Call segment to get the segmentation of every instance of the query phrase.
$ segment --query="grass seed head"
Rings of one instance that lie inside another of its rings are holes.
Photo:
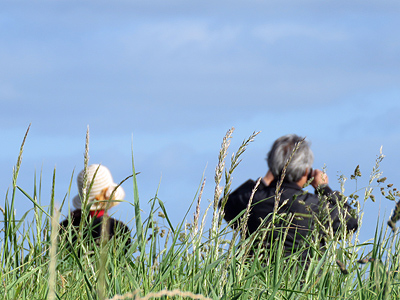
[[[380,183],[384,183],[385,182],[387,178],[385,177],[377,179],[377,182]]]
[[[346,275],[349,274],[349,273],[344,264],[344,262],[343,264],[340,260],[336,260],[336,262],[342,274]]]

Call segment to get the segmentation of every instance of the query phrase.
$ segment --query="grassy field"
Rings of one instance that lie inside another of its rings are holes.
[[[50,198],[50,206],[42,206],[39,198],[40,181],[31,196],[20,188],[17,181],[23,149],[23,144],[14,170],[13,184],[1,208],[2,213],[0,294],[6,299],[225,299],[400,299],[399,256],[400,246],[397,232],[394,225],[399,217],[395,210],[389,223],[393,228],[387,226],[377,227],[373,240],[367,244],[358,243],[358,231],[350,236],[344,230],[336,235],[331,234],[328,228],[317,228],[305,246],[313,249],[314,255],[308,266],[301,262],[298,252],[288,256],[282,255],[283,247],[279,241],[274,246],[274,251],[265,252],[256,241],[268,232],[275,229],[273,224],[244,240],[238,232],[233,232],[223,220],[217,207],[219,199],[227,196],[230,190],[231,176],[247,146],[255,137],[256,133],[243,143],[229,163],[225,162],[233,130],[229,130],[223,140],[215,173],[215,190],[214,201],[204,213],[199,213],[203,187],[199,188],[198,194],[193,204],[195,215],[189,223],[185,222],[186,216],[178,226],[173,227],[166,208],[157,196],[152,199],[151,209],[147,216],[141,216],[135,175],[131,176],[135,190],[134,199],[128,199],[135,208],[134,229],[131,236],[133,243],[127,251],[120,242],[102,240],[99,247],[89,247],[90,242],[82,238],[72,246],[70,240],[71,229],[60,236],[59,221],[59,208],[54,207],[54,195]],[[387,197],[398,198],[397,191],[380,177],[379,164],[382,159],[382,154],[377,160],[369,179],[369,186],[362,190],[359,195],[350,195],[349,199],[357,209],[360,216],[360,228],[362,224],[362,206],[365,201],[372,201],[377,180],[383,188],[377,191]],[[17,220],[14,213],[16,195],[21,193],[33,203],[34,219],[24,216]],[[321,250],[317,241],[320,230],[324,230],[329,236],[325,249]],[[211,228],[206,228],[205,220],[206,214],[212,214]],[[356,169],[350,180],[356,180],[360,175]],[[136,173],[132,160],[132,174]],[[246,218],[246,211],[240,218]]]

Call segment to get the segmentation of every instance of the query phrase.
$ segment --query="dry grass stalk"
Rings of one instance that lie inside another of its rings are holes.
[[[219,153],[218,162],[215,172],[215,188],[213,206],[214,212],[213,210],[212,224],[210,234],[210,238],[216,233],[218,222],[218,215],[219,211],[218,208],[218,204],[222,191],[220,184],[224,168],[225,168],[225,159],[227,155],[227,150],[230,144],[230,142],[234,129],[233,127],[228,130],[222,141],[221,148]]]
[[[55,292],[56,280],[56,268],[57,256],[56,258],[57,252],[57,238],[59,230],[59,224],[58,222],[60,213],[58,209],[54,207],[53,216],[51,219],[51,229],[52,227],[51,236],[50,254],[49,273],[49,285],[48,300],[52,300],[56,298]]]
[[[228,267],[231,262],[231,257],[233,249],[236,244],[236,240],[239,233],[239,230],[235,230],[232,235],[232,236],[227,253],[226,258],[224,265],[223,272],[224,272],[222,276],[221,277],[226,283],[226,274],[228,271]]]
[[[379,179],[381,177],[382,173],[379,168],[380,166],[381,161],[383,160],[385,156],[382,152],[382,146],[381,146],[379,155],[377,157],[375,162],[375,166],[374,166],[372,171],[370,175],[369,181],[369,185],[373,184],[372,183],[375,179]]]
[[[305,138],[303,138],[303,139],[296,143],[294,147],[290,156],[283,167],[280,179],[277,184],[275,195],[274,214],[275,215],[277,211],[279,202],[280,202],[281,190],[281,186],[285,177],[287,168],[289,165],[294,155],[299,148],[302,143],[304,142]]]
[[[250,214],[250,212],[254,196],[257,190],[262,178],[260,177],[257,181],[253,189],[247,206],[245,214],[242,217],[241,227],[240,232],[241,230],[241,236],[243,240],[246,238],[247,226],[248,221]]]
[[[231,161],[231,165],[228,172],[227,170],[225,173],[225,183],[224,194],[220,201],[220,216],[218,226],[218,230],[221,226],[224,215],[224,209],[229,197],[230,189],[232,181],[232,175],[237,166],[239,165],[241,161],[240,157],[245,151],[249,143],[254,141],[255,137],[261,132],[259,131],[257,132],[253,132],[253,133],[248,139],[243,141],[239,148],[237,152],[232,154]]]
[[[158,292],[150,293],[143,297],[138,297],[139,291],[136,291],[132,293],[127,293],[123,295],[116,295],[112,298],[106,300],[121,300],[129,298],[132,298],[136,300],[147,300],[153,298],[159,298],[163,296],[173,297],[176,296],[183,297],[187,297],[192,299],[205,300],[213,300],[200,294],[195,294],[191,292],[178,290],[179,289],[176,289],[171,291],[165,290]]]
[[[17,178],[22,161],[22,156],[24,145],[26,141],[28,133],[30,129],[31,124],[29,124],[29,125],[23,139],[23,141],[21,145],[20,150],[18,157],[16,167],[15,165],[13,174],[15,174],[15,176],[13,179],[13,187],[15,188],[16,186]]]
[[[198,224],[200,213],[200,207],[201,199],[205,185],[206,179],[204,179],[200,190],[199,196],[197,200],[196,210],[194,214],[193,228],[194,237],[197,233],[198,231]]]
[[[109,233],[107,228],[109,219],[108,211],[112,205],[113,201],[116,190],[121,186],[121,184],[133,176],[134,175],[130,175],[120,182],[113,190],[109,198],[105,200],[103,200],[105,213],[104,214],[101,226],[101,235],[100,244],[101,246],[100,251],[99,270],[98,289],[99,293],[99,297],[101,300],[105,299],[106,282],[105,278],[106,274],[106,267],[107,259],[108,247],[107,243],[109,239]],[[95,176],[97,172],[97,169],[96,171]]]
[[[86,207],[87,201],[86,193],[87,191],[87,185],[88,181],[87,170],[89,159],[89,126],[87,126],[86,138],[85,143],[84,163],[83,183],[82,190],[82,196],[84,199],[83,207]]]

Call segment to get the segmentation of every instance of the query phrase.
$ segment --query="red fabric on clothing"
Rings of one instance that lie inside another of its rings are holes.
[[[95,211],[89,211],[91,217],[95,217],[98,218],[103,216],[105,212],[105,210],[99,210]]]

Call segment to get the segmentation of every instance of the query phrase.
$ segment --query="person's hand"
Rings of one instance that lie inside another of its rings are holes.
[[[313,169],[312,177],[314,177],[314,179],[311,184],[314,188],[316,188],[321,185],[327,185],[328,183],[328,178],[327,174],[320,170],[316,169],[314,171]]]

